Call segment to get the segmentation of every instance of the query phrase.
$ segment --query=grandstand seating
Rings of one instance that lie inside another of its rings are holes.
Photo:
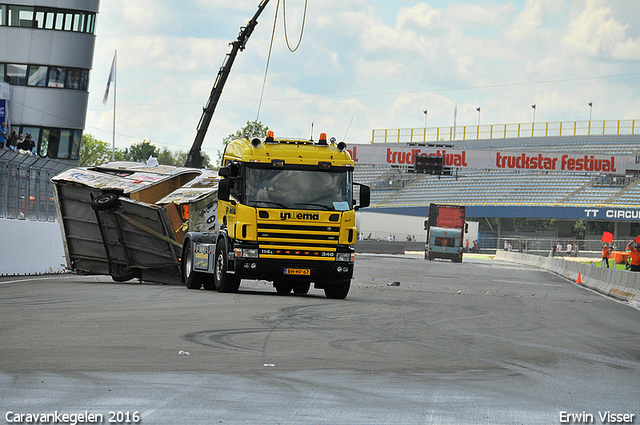
[[[460,169],[455,176],[438,176],[413,173],[410,167],[405,167],[357,164],[354,173],[354,180],[371,186],[372,191],[371,200],[373,206],[420,206],[432,203],[483,204],[512,205],[517,204],[540,205],[614,205],[636,206],[640,204],[640,185],[631,178],[628,186],[610,186],[602,183],[598,173],[547,173],[539,171]],[[457,142],[456,148],[477,149],[490,149],[581,152],[591,154],[638,154],[639,146],[637,140],[616,140],[556,138],[553,142],[546,138],[506,139]]]

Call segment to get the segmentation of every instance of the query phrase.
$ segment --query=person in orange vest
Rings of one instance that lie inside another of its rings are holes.
[[[638,249],[638,245],[634,240],[627,245],[630,250],[630,261],[629,270],[636,272],[640,271],[640,252]]]
[[[603,243],[602,256],[602,265],[600,266],[604,267],[609,268],[609,263],[610,251],[609,246],[605,243],[604,245]]]

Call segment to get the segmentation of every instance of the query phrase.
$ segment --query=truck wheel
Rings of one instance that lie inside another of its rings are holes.
[[[194,258],[193,247],[192,242],[188,241],[185,247],[182,270],[184,279],[185,285],[188,289],[200,289],[203,284],[206,286],[205,280],[206,282],[208,276],[205,274],[199,273],[194,270]]]
[[[215,254],[214,277],[215,288],[220,292],[225,293],[232,293],[237,292],[240,284],[240,280],[234,276],[227,275],[227,248],[224,239],[220,239],[216,246]]]
[[[345,280],[334,284],[327,284],[324,289],[326,297],[332,299],[344,299],[347,297],[350,287],[350,280]]]
[[[91,207],[96,211],[105,211],[115,207],[118,205],[118,194],[111,192],[107,192],[109,193],[104,193],[96,197],[91,200]]]
[[[289,282],[281,281],[274,281],[274,286],[278,294],[282,294],[285,295],[291,293],[294,287],[293,283]]]
[[[298,282],[293,284],[293,293],[297,295],[304,295],[308,293],[310,288],[310,282]]]

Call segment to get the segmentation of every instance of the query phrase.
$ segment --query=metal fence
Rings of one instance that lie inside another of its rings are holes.
[[[20,153],[5,148],[0,150],[0,218],[22,219],[36,221],[56,221],[56,211],[50,179],[71,166],[69,163]]]
[[[593,135],[633,135],[640,134],[640,120],[583,121],[522,123],[446,127],[412,128],[392,129],[373,129],[371,143],[406,143],[475,140],[517,138],[532,137],[570,136]]]

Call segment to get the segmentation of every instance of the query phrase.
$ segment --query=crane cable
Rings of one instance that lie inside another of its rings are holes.
[[[295,52],[299,47],[301,43],[304,32],[306,21],[307,12],[308,0],[305,0],[305,4],[304,8],[302,24],[299,39],[295,48],[292,49],[289,42],[287,30],[286,6],[286,0],[282,0],[283,4],[283,15],[284,27],[285,39],[287,46],[291,52]]]
[[[278,0],[274,20],[268,55],[262,86],[260,99],[257,112],[256,122],[259,121],[261,107],[263,100],[265,87],[272,51],[276,30],[278,13],[280,4],[280,0]],[[296,46],[292,49],[289,42],[287,30],[286,10],[285,1],[287,0],[282,0],[283,6],[283,14],[285,39],[288,49],[292,52],[297,51],[300,46],[304,32],[305,25],[306,21],[308,0],[305,0],[305,5],[303,15],[303,20],[299,39]]]

